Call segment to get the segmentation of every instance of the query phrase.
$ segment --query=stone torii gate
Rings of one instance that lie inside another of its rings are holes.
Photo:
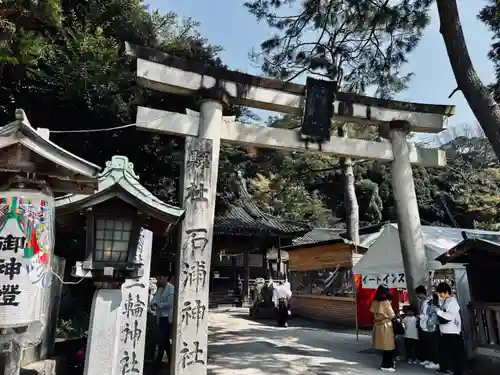
[[[155,132],[181,135],[186,138],[183,183],[183,204],[186,211],[177,265],[178,269],[176,308],[174,316],[174,358],[171,370],[175,375],[196,374],[207,374],[207,335],[208,281],[210,265],[220,142],[292,151],[314,151],[340,156],[392,162],[393,188],[397,211],[402,253],[406,274],[407,286],[410,291],[427,277],[426,258],[411,165],[416,164],[428,167],[440,167],[446,164],[444,151],[414,148],[405,138],[409,131],[434,133],[441,131],[454,110],[454,106],[429,105],[387,100],[339,92],[334,103],[334,120],[379,126],[382,136],[388,139],[380,142],[332,137],[320,147],[306,147],[297,131],[244,124],[223,116],[223,105],[235,104],[286,113],[301,114],[304,106],[304,86],[250,75],[225,69],[212,67],[168,55],[149,49],[127,44],[127,54],[137,58],[137,80],[140,85],[156,90],[182,95],[193,95],[199,106],[199,113],[190,111],[186,114],[173,113],[139,106],[136,123],[139,128]]]

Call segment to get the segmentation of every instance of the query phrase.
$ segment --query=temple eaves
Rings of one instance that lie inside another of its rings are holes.
[[[71,153],[52,142],[32,127],[23,109],[16,109],[14,121],[0,128],[0,172],[2,172],[2,184],[6,183],[9,177],[16,174],[21,176],[28,173],[35,174],[39,179],[43,180],[56,192],[93,192],[97,185],[97,176],[100,171],[99,167]]]

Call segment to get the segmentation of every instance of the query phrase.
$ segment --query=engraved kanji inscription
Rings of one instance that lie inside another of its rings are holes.
[[[180,349],[182,368],[185,369],[191,365],[199,363],[200,364],[206,364],[203,357],[204,353],[204,350],[200,348],[200,344],[199,341],[195,341],[190,345],[186,342],[184,342],[181,351]]]
[[[198,143],[199,148],[191,148],[186,161],[186,166],[201,172],[210,167],[211,159],[211,147],[203,147],[205,142],[202,141]]]
[[[122,330],[123,340],[124,343],[131,342],[134,349],[136,348],[136,346],[140,339],[142,335],[142,330],[138,328],[138,322],[136,319],[132,324],[126,323],[125,324],[125,328]]]
[[[209,241],[207,237],[208,233],[207,229],[201,228],[193,229],[186,230],[187,239],[182,250],[191,249],[193,256],[195,251],[199,251],[203,253]]]
[[[128,351],[124,351],[122,359],[120,360],[121,368],[122,368],[121,373],[123,375],[140,373],[140,370],[136,367],[140,364],[138,363],[136,353],[133,351],[130,355]]]
[[[195,300],[194,302],[188,301],[184,302],[184,305],[181,311],[181,321],[185,326],[189,326],[190,322],[195,322],[198,330],[201,321],[203,320],[205,316],[206,306],[202,304],[200,300]]]
[[[134,299],[131,292],[129,292],[128,297],[123,306],[123,313],[128,319],[132,317],[138,318],[142,317],[143,314],[146,308],[145,302],[141,301],[138,293]]]
[[[184,263],[184,268],[183,273],[185,277],[183,284],[184,287],[191,287],[195,286],[196,291],[198,292],[200,287],[204,287],[206,283],[207,274],[207,270],[206,261],[195,261],[193,265],[189,265],[188,263]]]
[[[186,200],[193,202],[208,202],[207,193],[208,195],[208,188],[206,188],[204,183],[202,182],[191,182],[186,188]]]

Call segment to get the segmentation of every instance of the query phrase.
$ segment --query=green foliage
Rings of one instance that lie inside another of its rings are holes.
[[[60,0],[42,0],[38,1],[30,0],[5,0],[0,3],[0,62],[7,62],[26,73],[32,69],[36,69],[38,57],[43,50],[47,43],[46,37],[50,31],[60,26],[62,14],[61,15]]]
[[[416,46],[429,22],[428,10],[432,0],[406,0],[398,2],[365,0],[334,0],[330,1],[314,0],[248,0],[245,5],[258,21],[265,20],[276,34],[261,43],[261,51],[252,56],[260,63],[265,74],[290,82],[305,72],[337,82],[343,90],[354,92],[364,92],[369,88],[375,88],[378,97],[388,98],[405,89],[412,75],[403,73],[402,68],[407,61],[407,56]],[[360,220],[379,221],[382,217],[383,206],[379,193],[379,187],[365,179],[356,185],[350,159],[341,160],[343,175],[338,186],[338,176],[323,176],[325,181],[332,180],[342,192],[343,201],[329,200],[330,208],[335,207],[349,223],[348,228],[351,239],[356,240]],[[336,123],[332,127],[333,133],[343,137],[353,135],[357,138],[372,139],[378,138],[378,131],[363,125]],[[358,201],[355,190],[360,192],[365,215],[358,215]],[[275,120],[276,126],[283,127],[290,118],[286,116],[282,119]]]
[[[86,335],[88,330],[88,326],[90,321],[89,316],[86,312],[80,310],[75,312],[74,312],[73,316],[66,319],[60,318],[57,325],[56,330],[56,338],[65,338],[69,339],[82,337]]]
[[[487,0],[488,4],[481,11],[478,17],[488,28],[493,34],[493,42],[490,50],[488,56],[494,65],[496,82],[491,85],[496,102],[500,101],[500,5],[497,0]]]
[[[442,169],[427,169],[414,167],[413,172],[422,222],[427,225],[452,226],[472,228],[497,229],[500,221],[499,208],[500,194],[499,185],[500,167],[488,141],[484,138],[460,137],[443,146],[447,150],[449,166]],[[310,153],[293,153],[260,151],[259,156],[252,161],[253,169],[258,174],[252,178],[251,183],[257,202],[262,208],[279,216],[291,218],[311,220],[317,225],[330,225],[345,216],[344,207],[344,191],[342,171],[337,159]],[[397,220],[392,192],[390,164],[370,161],[359,161],[353,165],[356,178],[356,194],[358,199],[361,225]],[[285,120],[281,119],[275,123],[282,127],[290,127]]]
[[[388,97],[404,89],[412,74],[402,74],[401,67],[407,60],[407,55],[415,48],[421,37],[423,30],[429,23],[428,9],[433,0],[407,0],[396,2],[381,0],[334,0],[330,1],[310,0],[299,2],[295,0],[248,0],[245,5],[258,21],[265,21],[276,33],[261,44],[261,51],[253,57],[262,58],[262,68],[266,74],[285,80],[290,80],[305,72],[325,77],[332,80],[341,81],[348,91],[364,92],[367,87],[376,86],[379,96]]]
[[[290,220],[301,221],[305,220],[320,226],[327,226],[334,223],[331,211],[325,205],[318,191],[309,191],[302,181],[292,181],[273,174],[266,176],[259,174],[250,181],[254,191],[254,195],[260,205],[265,211],[282,218]]]
[[[12,121],[15,108],[25,108],[33,126],[59,130],[103,129],[135,122],[136,107],[141,105],[183,113],[186,108],[195,109],[191,99],[148,90],[135,85],[135,63],[123,54],[123,41],[129,41],[207,64],[221,66],[223,62],[217,57],[220,47],[209,44],[197,31],[198,23],[191,19],[180,20],[174,13],[150,12],[139,0],[121,0],[63,1],[13,1],[0,2],[0,120],[2,124]],[[258,19],[265,19],[281,37],[263,45],[266,73],[288,80],[302,69],[336,78],[339,65],[344,71],[344,81],[349,89],[362,91],[371,84],[380,88],[379,95],[386,96],[402,88],[409,77],[399,74],[407,53],[413,49],[428,21],[426,14],[429,1],[382,2],[378,1],[306,1],[302,6],[303,13],[297,18],[279,18],[275,11],[292,0],[259,0],[247,5]],[[293,153],[270,150],[254,150],[223,144],[219,164],[218,209],[234,197],[235,169],[240,168],[246,173],[257,203],[268,212],[287,219],[306,220],[321,226],[331,225],[344,215],[344,192],[342,172],[338,158],[309,152]],[[494,227],[497,221],[500,169],[486,140],[461,138],[449,145],[451,167],[443,170],[413,169],[423,222],[470,227]],[[176,205],[183,141],[179,138],[147,133],[128,128],[116,131],[62,134],[52,133],[52,139],[66,149],[101,166],[115,154],[123,154],[130,158],[145,185],[161,199]],[[382,163],[355,161],[354,169],[361,222],[366,224],[395,219],[390,167]],[[300,117],[287,115],[269,120],[269,127],[296,128],[300,125]],[[347,134],[366,139],[376,139],[376,132],[369,128],[347,123]],[[301,27],[325,32],[323,39],[313,45],[299,40]],[[246,108],[232,108],[234,114],[250,122],[254,116]],[[284,55],[278,50],[289,41],[291,46]],[[497,26],[492,12],[491,27]],[[332,124],[334,134],[340,124]]]
[[[371,223],[377,223],[381,222],[383,217],[382,213],[383,207],[383,202],[379,194],[379,186],[374,182],[368,179],[364,179],[356,183],[356,195],[361,199],[358,199],[359,209],[363,219]]]
[[[198,23],[190,19],[180,20],[173,12],[163,15],[158,12],[149,12],[140,0],[101,0],[85,1],[72,0],[64,2],[58,14],[60,22],[51,22],[51,27],[41,28],[37,20],[39,13],[32,12],[32,2],[2,2],[17,31],[14,37],[3,42],[4,59],[0,61],[3,73],[0,79],[0,121],[4,124],[12,121],[15,108],[24,108],[34,127],[45,127],[52,130],[101,129],[134,123],[137,106],[144,105],[176,112],[184,112],[186,108],[194,108],[192,100],[143,89],[135,84],[135,63],[123,53],[122,44],[126,41],[156,48],[169,53],[210,64],[222,65],[216,54],[221,48],[209,44],[196,30]],[[121,131],[60,134],[50,135],[55,142],[72,152],[99,165],[103,165],[112,155],[123,154],[133,161],[143,183],[161,198],[176,205],[180,159],[182,161],[182,140],[177,138],[151,134],[129,128]],[[17,13],[33,15],[33,22],[20,22]],[[53,18],[46,16],[44,25]],[[22,61],[19,56],[30,56]]]
[[[322,154],[307,152],[285,152],[274,150],[258,150],[257,156],[247,163],[247,174],[251,176],[250,184],[258,203],[262,209],[276,216],[291,220],[301,221],[306,220],[319,226],[328,226],[336,221],[331,210],[325,203],[322,195],[316,188],[318,180],[322,175],[322,170],[331,171],[338,162],[337,158]],[[293,129],[300,125],[300,117],[291,115],[286,115],[281,117],[269,118],[268,126],[280,128]]]

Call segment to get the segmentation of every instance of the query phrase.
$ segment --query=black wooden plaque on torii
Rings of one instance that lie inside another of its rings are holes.
[[[331,132],[331,122],[334,112],[334,103],[337,90],[337,82],[317,79],[308,77],[306,81],[305,100],[301,128],[301,135],[306,139],[316,142],[322,143],[330,140]]]

